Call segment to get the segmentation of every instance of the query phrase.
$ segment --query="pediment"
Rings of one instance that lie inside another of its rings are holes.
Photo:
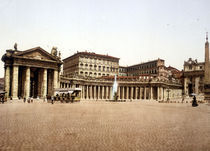
[[[17,53],[16,56],[18,56],[24,58],[39,60],[54,61],[58,61],[58,59],[54,56],[49,53],[43,49],[39,47],[37,47],[35,48],[23,51]]]

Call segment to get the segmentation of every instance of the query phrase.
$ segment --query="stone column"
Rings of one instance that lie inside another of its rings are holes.
[[[96,96],[97,96],[96,93],[97,95],[96,86],[94,86],[94,87],[94,97],[95,101],[97,99]]]
[[[102,86],[102,94],[101,98],[104,99],[104,86]]]
[[[187,95],[188,95],[187,86],[187,78],[184,78],[184,94]]]
[[[47,69],[44,69],[43,74],[42,87],[42,97],[46,97],[47,93]]]
[[[109,88],[110,87],[106,86],[106,99],[109,99]]]
[[[146,100],[146,93],[147,95],[146,91],[146,87],[144,87],[144,100]]]
[[[83,90],[83,99],[85,99],[85,85],[82,86]]]
[[[122,99],[124,99],[124,86],[122,86]]]
[[[30,67],[26,67],[26,74],[24,88],[24,95],[26,99],[30,97]]]
[[[139,87],[139,98],[141,101],[142,97],[142,89],[143,88]]]
[[[5,79],[4,83],[5,81],[4,88],[7,93],[6,94],[7,97],[9,97],[10,87],[10,68],[11,67],[7,66],[5,68],[5,77],[4,81]]]
[[[160,93],[159,91],[160,97],[161,102],[162,100],[162,87],[160,87],[159,89]]]
[[[92,93],[92,86],[90,86],[90,99],[92,100],[93,99],[92,96],[93,96]]]
[[[126,101],[128,99],[128,95],[129,87],[126,87],[126,99],[125,97]]]
[[[98,86],[98,98],[100,101],[101,97],[101,86]]]
[[[89,86],[87,84],[86,95],[86,99],[89,99]]]
[[[133,85],[131,88],[131,99],[133,99]]]
[[[113,99],[112,94],[112,86],[110,86],[110,99]]]
[[[138,87],[135,87],[135,99],[138,99]]]
[[[195,93],[198,94],[199,94],[199,82],[200,78],[198,77],[196,77],[195,80]]]
[[[162,96],[163,102],[165,99],[165,92],[164,94],[165,90],[164,89],[166,88],[162,88],[162,93],[163,91]]]
[[[120,98],[120,86],[118,86],[117,90],[117,94],[119,100]]]
[[[150,99],[153,100],[153,87],[151,85],[150,90]]]
[[[14,65],[13,67],[13,71],[12,84],[12,97],[13,99],[17,99],[18,97],[18,74],[19,70],[18,72],[19,68],[19,67]]]
[[[58,87],[58,71],[56,70],[54,70],[54,74],[53,78],[54,76],[53,83],[53,93],[55,96],[55,89],[59,88]]]
[[[157,88],[157,99],[159,102],[159,95],[160,97],[159,89],[159,85]]]

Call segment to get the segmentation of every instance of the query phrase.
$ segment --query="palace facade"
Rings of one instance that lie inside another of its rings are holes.
[[[107,55],[103,55],[89,52],[77,52],[77,53],[63,60],[63,75],[66,77],[70,77],[74,75],[77,75],[94,77],[109,76],[118,75],[119,69],[119,58]]]

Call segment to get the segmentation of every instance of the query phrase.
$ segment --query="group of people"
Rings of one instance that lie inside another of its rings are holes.
[[[33,98],[31,97],[30,96],[27,100],[28,103],[33,103]],[[26,98],[24,96],[23,102],[25,103],[26,102]]]

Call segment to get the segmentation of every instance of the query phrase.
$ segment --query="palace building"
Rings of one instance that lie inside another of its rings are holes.
[[[34,98],[41,97],[46,97],[46,95],[50,95],[50,96],[54,95],[54,89],[59,87],[60,79],[59,75],[60,69],[62,62],[57,54],[56,48],[53,48],[51,54],[39,47],[33,48],[28,50],[22,51],[17,50],[17,47],[15,47],[15,50],[6,50],[6,53],[2,56],[2,60],[5,64],[5,90],[7,93],[7,97],[11,97],[15,99],[19,97],[23,98],[34,97]]]
[[[161,59],[157,59],[157,60],[150,61],[143,63],[138,64],[130,66],[129,65],[126,69],[127,71],[127,75],[130,76],[135,76],[147,74],[153,75],[157,75],[156,76],[160,74],[160,71],[164,65],[164,63],[165,61]]]
[[[70,77],[74,75],[86,76],[95,77],[108,76],[112,76],[116,74],[118,75],[119,65],[119,58],[113,57],[108,55],[104,55],[88,52],[77,52],[77,53],[63,60],[63,75],[66,77]]]

